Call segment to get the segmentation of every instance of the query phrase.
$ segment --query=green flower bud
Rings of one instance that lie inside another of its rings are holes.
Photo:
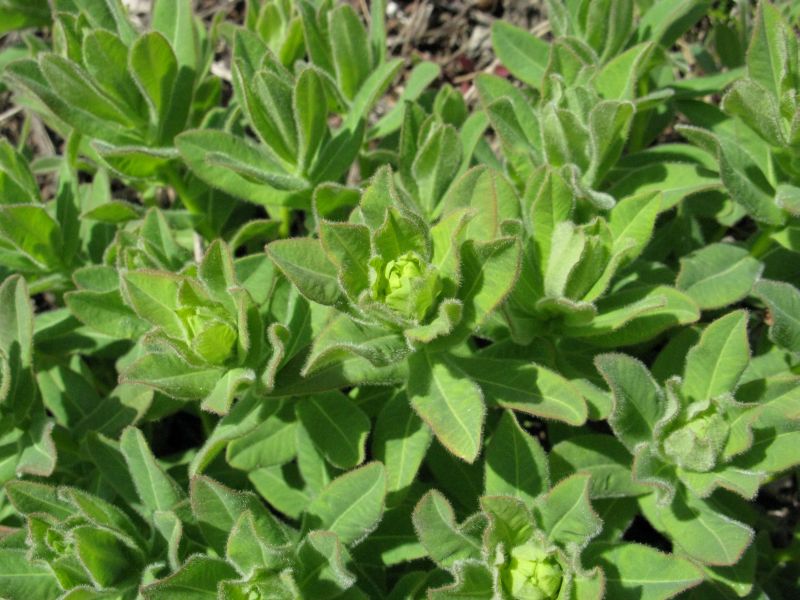
[[[246,595],[247,600],[262,600],[262,594],[254,585],[247,590]]]
[[[416,253],[409,252],[385,263],[380,262],[374,266],[377,272],[371,290],[372,298],[385,304],[404,317],[422,321],[434,306],[442,289],[441,281],[435,269],[426,264]]]
[[[238,338],[238,334],[234,326],[221,319],[210,311],[200,308],[198,309],[188,309],[182,316],[188,332],[190,346],[198,355],[210,364],[221,365],[227,361],[232,355]]]
[[[722,415],[715,413],[712,409],[693,418],[687,423],[668,435],[664,442],[664,452],[680,467],[689,471],[706,472],[714,468],[728,438],[730,431],[730,427]]]
[[[59,555],[68,555],[72,554],[74,550],[74,546],[73,542],[62,534],[53,529],[47,530],[47,532],[45,537],[48,545],[52,551]]]
[[[555,555],[547,552],[535,543],[529,542],[512,550],[508,561],[501,569],[501,580],[504,588],[508,594],[516,600],[553,600],[557,598],[563,581],[563,570]]]

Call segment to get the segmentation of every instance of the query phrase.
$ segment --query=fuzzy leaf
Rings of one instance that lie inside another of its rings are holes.
[[[502,21],[496,21],[492,27],[492,45],[499,58],[512,74],[520,80],[534,88],[540,88],[547,64],[549,49],[548,44],[516,26]]]
[[[350,469],[362,463],[365,457],[365,442],[370,429],[370,419],[349,398],[338,392],[328,392],[311,396],[298,402],[296,411],[300,421],[313,441],[332,465],[344,469]]]
[[[226,561],[220,559],[197,555],[192,557],[174,574],[143,587],[141,592],[144,600],[214,600],[218,598],[217,589],[219,584],[224,580],[240,578],[235,569]]]
[[[711,323],[704,331],[698,343],[687,354],[682,390],[690,401],[701,401],[711,399],[734,390],[742,373],[750,361],[750,354],[746,328],[748,316],[745,311],[734,311]]]
[[[571,552],[583,547],[601,531],[602,523],[590,504],[589,497],[590,474],[580,474],[568,478],[560,482],[545,496],[539,499],[534,508],[535,516],[550,540]]]
[[[796,354],[800,352],[800,310],[800,291],[795,287],[787,283],[767,280],[762,280],[756,284],[754,292],[768,307],[771,321],[770,338],[777,344]]]
[[[153,455],[141,431],[132,426],[123,431],[120,441],[120,449],[125,459],[138,495],[145,508],[151,513],[155,511],[166,511],[171,509],[183,499],[183,494],[175,481],[169,477]]]
[[[654,431],[659,420],[665,413],[665,403],[662,392],[644,365],[631,357],[619,354],[604,354],[597,357],[595,361],[597,367],[611,389],[614,399],[614,407],[609,421],[616,435],[629,450],[641,443],[650,443],[654,438]]]
[[[435,489],[425,494],[413,511],[413,520],[417,535],[433,561],[445,568],[451,567],[458,562],[471,558],[479,558],[481,554],[481,548],[478,541],[460,530],[455,520],[455,514],[451,506],[444,496]]]
[[[27,558],[25,550],[9,548],[0,548],[0,592],[10,600],[20,600],[36,598],[43,600],[53,600],[60,595],[61,589],[56,578],[45,563],[32,562]]]
[[[376,527],[383,513],[386,490],[386,473],[382,464],[374,462],[349,472],[332,481],[308,506],[304,529],[325,529],[337,534],[343,544],[354,544],[358,542]]]
[[[698,584],[702,579],[702,572],[689,561],[678,557],[662,553],[645,545],[632,543],[623,544],[595,543],[590,547],[586,560],[591,564],[596,564],[602,567],[606,575],[607,593],[621,600],[631,600],[645,597],[654,600],[666,600],[685,590]]]
[[[300,293],[308,299],[321,304],[330,305],[334,304],[338,301],[341,294],[334,265],[327,259],[319,241],[311,239],[293,239],[273,242],[267,248],[268,255],[285,276],[295,285]]]
[[[523,430],[511,411],[505,411],[500,421],[487,445],[485,461],[485,494],[492,496],[511,496],[519,498],[528,504],[532,504],[536,497],[545,492],[549,487],[549,472],[547,456],[538,441]]]
[[[385,464],[387,479],[387,491],[392,492],[403,490],[413,483],[433,437],[431,430],[412,409],[405,394],[396,394],[385,405],[378,416],[372,436],[372,447],[374,456]]]
[[[483,396],[479,387],[472,381],[467,378],[460,377],[445,363],[424,351],[412,354],[409,360],[409,377],[407,385],[407,392],[410,401],[417,413],[428,425],[442,444],[458,457],[470,463],[476,459],[480,451],[485,411]]]
[[[763,266],[744,249],[730,244],[719,243],[707,246],[681,259],[681,270],[676,280],[676,287],[684,291],[697,302],[701,309],[721,308],[742,299],[749,293],[762,271]]]

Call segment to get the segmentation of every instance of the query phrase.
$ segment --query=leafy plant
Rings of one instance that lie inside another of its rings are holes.
[[[210,17],[187,1],[157,0],[143,20],[129,15],[121,0],[0,1],[0,124],[7,135],[0,145],[0,598],[16,599],[438,599],[537,600],[793,598],[800,585],[797,519],[800,424],[799,124],[796,13],[790,3],[648,0],[548,1],[546,39],[490,15],[495,66],[454,80],[436,51],[395,57],[399,6],[326,0],[254,0]]]

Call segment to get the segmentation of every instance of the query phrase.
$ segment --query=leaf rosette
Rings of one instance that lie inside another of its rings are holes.
[[[124,303],[143,321],[151,326],[151,330],[141,339],[141,356],[124,373],[123,380],[148,385],[175,398],[187,400],[202,399],[204,409],[223,414],[227,413],[235,395],[243,388],[252,389],[270,386],[275,366],[271,364],[265,326],[258,308],[248,292],[238,284],[230,251],[223,242],[214,242],[196,268],[182,274],[142,269],[124,271],[120,278]]]
[[[683,552],[702,562],[714,564],[733,564],[752,541],[752,529],[727,517],[712,495],[719,489],[727,490],[747,499],[752,499],[767,478],[796,463],[798,458],[773,452],[765,454],[760,449],[779,427],[781,434],[796,440],[799,427],[792,393],[788,392],[784,381],[754,380],[740,387],[750,356],[747,329],[748,314],[742,310],[729,313],[708,325],[695,345],[688,350],[682,376],[672,376],[661,386],[641,363],[624,355],[608,354],[598,356],[596,364],[614,395],[614,406],[609,422],[616,435],[634,456],[632,472],[634,480],[655,488],[654,493],[641,499],[645,516],[671,535],[685,536],[686,542],[680,544]],[[724,557],[717,556],[705,544],[694,546],[692,540],[703,539],[707,528],[727,537],[728,549]],[[683,523],[686,514],[695,514],[698,518]],[[754,387],[762,390],[750,402]]]

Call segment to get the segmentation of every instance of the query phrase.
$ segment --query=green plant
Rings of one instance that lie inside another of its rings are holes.
[[[800,431],[799,114],[798,47],[789,4],[658,0],[550,1],[548,41],[498,19],[491,27],[493,49],[503,68],[469,77],[470,94],[442,80],[437,55],[394,57],[387,48],[396,35],[384,1],[250,0],[236,19],[195,13],[189,0],[158,0],[141,26],[118,0],[55,0],[45,5],[0,0],[3,120],[0,169],[0,597],[12,600],[356,599],[623,600],[793,597],[800,584],[796,517]]]

